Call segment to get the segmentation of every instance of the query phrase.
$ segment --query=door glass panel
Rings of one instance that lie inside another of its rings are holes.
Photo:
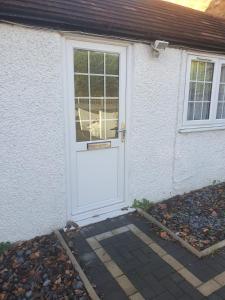
[[[103,119],[105,119],[104,114],[104,98],[101,99],[91,98],[90,104],[91,102],[91,109],[90,107],[91,113],[91,120],[93,121],[97,121]]]
[[[88,51],[84,50],[75,50],[74,55],[74,69],[76,73],[88,73]]]
[[[112,99],[107,99],[106,102],[106,119],[118,119],[119,102],[118,98],[114,98]]]
[[[77,141],[80,142],[88,140],[90,140],[90,125],[89,121],[85,121],[81,120],[83,121],[76,122],[76,131]]]
[[[106,138],[111,139],[118,138],[118,121],[116,120],[107,120],[106,123]]]
[[[119,110],[119,54],[114,54],[101,52],[81,50],[75,50],[74,55],[74,74],[76,121],[76,138],[77,142],[82,142],[86,141],[112,139],[118,138]]]
[[[105,135],[105,127],[104,108],[104,98],[101,99],[91,98],[90,104],[91,102],[91,109],[90,107],[91,113],[91,140],[99,140],[104,139]]]
[[[118,97],[119,95],[119,78],[117,77],[108,77],[107,75],[106,82],[106,96],[109,97]]]
[[[98,52],[90,52],[90,73],[93,74],[104,74],[104,53]]]
[[[104,77],[102,76],[90,76],[90,93],[91,97],[104,97]]]
[[[119,56],[117,55],[106,54],[106,74],[113,75],[118,75],[119,71]]]
[[[75,108],[76,112],[76,119],[79,120],[85,121],[89,121],[89,98],[76,98]]]
[[[103,119],[99,119],[101,120],[95,121],[93,119],[91,126],[90,135],[91,133],[90,139],[93,140],[101,140],[105,138],[105,120]]]
[[[89,97],[88,88],[88,76],[86,75],[75,75],[75,91],[76,97]]]

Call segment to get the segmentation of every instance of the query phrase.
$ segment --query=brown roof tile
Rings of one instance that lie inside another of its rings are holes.
[[[225,20],[218,18],[187,8],[159,0],[0,0],[0,20],[5,20],[38,26],[71,31],[75,30],[91,33],[110,35],[133,39],[151,41],[155,39],[163,39],[168,41],[172,44],[180,45],[209,50],[221,51],[225,52]]]

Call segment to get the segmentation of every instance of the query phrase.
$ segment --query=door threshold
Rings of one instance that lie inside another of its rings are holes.
[[[91,216],[84,218],[83,218],[80,216],[79,215],[71,216],[71,220],[78,224],[81,227],[96,223],[103,221],[109,218],[112,218],[130,213],[135,211],[135,209],[133,208],[122,209],[120,208],[121,209],[116,209],[109,212],[100,213],[97,215]]]

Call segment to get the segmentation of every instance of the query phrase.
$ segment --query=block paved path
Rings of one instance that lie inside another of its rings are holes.
[[[72,251],[78,251],[80,263],[90,281],[96,286],[96,290],[103,299],[110,300],[123,300],[127,299],[134,300],[199,300],[203,299],[218,300],[225,300],[225,249],[221,250],[213,256],[211,256],[200,259],[191,253],[176,242],[163,240],[157,236],[149,222],[135,213],[114,218],[84,227],[78,232],[69,232],[63,235]]]

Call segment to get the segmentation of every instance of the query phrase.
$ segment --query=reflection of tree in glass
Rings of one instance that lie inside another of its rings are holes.
[[[114,138],[118,137],[118,113],[119,107],[118,103],[119,91],[119,55],[93,51],[81,50],[75,50],[74,55],[74,76],[76,105],[76,123],[77,141],[86,141],[99,139]],[[108,97],[113,97],[113,99],[109,99]]]
[[[93,74],[104,74],[104,53],[98,52],[92,52],[91,50],[90,55],[90,73]]]
[[[89,97],[88,79],[88,75],[75,75],[75,96],[78,97]]]
[[[119,89],[119,84],[118,77],[107,77],[106,80],[106,97],[118,97]]]
[[[74,55],[74,71],[77,73],[88,73],[88,51],[84,50],[75,50]]]
[[[119,75],[119,55],[116,55],[106,54],[106,74],[117,75]]]

